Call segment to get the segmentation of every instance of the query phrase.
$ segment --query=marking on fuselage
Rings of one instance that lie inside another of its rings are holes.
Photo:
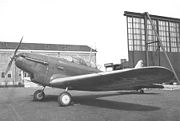
[[[58,69],[63,70],[64,70],[64,67],[60,66],[57,66]]]

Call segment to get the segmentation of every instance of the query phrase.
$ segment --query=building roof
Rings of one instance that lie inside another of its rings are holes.
[[[54,51],[81,51],[88,52],[92,51],[93,52],[97,52],[97,51],[93,49],[91,50],[92,49],[88,46],[84,45],[76,45],[60,44],[50,44],[34,43],[22,43],[19,49],[22,50],[39,50]],[[20,43],[14,42],[0,42],[0,49],[15,49],[18,45]]]
[[[154,15],[150,14],[150,16],[152,19],[159,20],[167,21],[172,22],[180,23],[180,19],[178,18],[169,17]],[[124,16],[135,17],[140,18],[144,18],[146,12],[144,13],[138,13],[134,12],[124,11]]]

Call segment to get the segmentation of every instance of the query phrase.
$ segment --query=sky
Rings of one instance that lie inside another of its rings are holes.
[[[24,36],[23,43],[37,43],[60,44],[68,44],[83,45],[87,45],[97,50],[97,64],[102,66],[106,63],[120,63],[120,59],[128,59],[126,17],[123,15],[125,11],[137,12],[142,13],[147,12],[150,14],[171,17],[180,18],[180,5],[178,0],[0,0],[0,42],[19,42],[22,36]]]

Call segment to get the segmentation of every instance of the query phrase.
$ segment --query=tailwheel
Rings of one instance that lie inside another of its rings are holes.
[[[45,98],[45,94],[43,90],[38,90],[34,92],[34,95],[33,100],[36,101],[41,101]]]
[[[60,106],[69,106],[70,105],[72,100],[72,96],[70,94],[70,92],[69,94],[66,90],[65,92],[62,92],[58,97],[58,102]]]
[[[144,90],[142,89],[140,89],[139,92],[140,94],[144,94]]]

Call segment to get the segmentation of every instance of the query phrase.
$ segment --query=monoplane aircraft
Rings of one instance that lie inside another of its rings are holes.
[[[7,74],[11,66],[13,61],[15,61],[15,65],[22,70],[30,74],[31,81],[38,84],[44,87],[40,90],[35,91],[34,96],[34,100],[38,101],[42,101],[45,97],[44,90],[46,86],[65,89],[65,91],[61,93],[58,97],[58,102],[60,106],[67,106],[71,104],[72,98],[71,94],[67,91],[70,90],[93,91],[102,91],[125,90],[136,90],[141,92],[139,93],[144,93],[143,88],[157,87],[153,84],[168,82],[174,78],[173,72],[168,69],[164,67],[158,66],[142,67],[138,64],[136,68],[132,68],[107,72],[103,72],[96,68],[93,68],[84,64],[78,64],[73,61],[69,61],[61,58],[38,54],[30,53],[22,53],[16,54],[21,44],[23,37],[15,50],[14,54],[10,61],[8,65],[5,73]]]

